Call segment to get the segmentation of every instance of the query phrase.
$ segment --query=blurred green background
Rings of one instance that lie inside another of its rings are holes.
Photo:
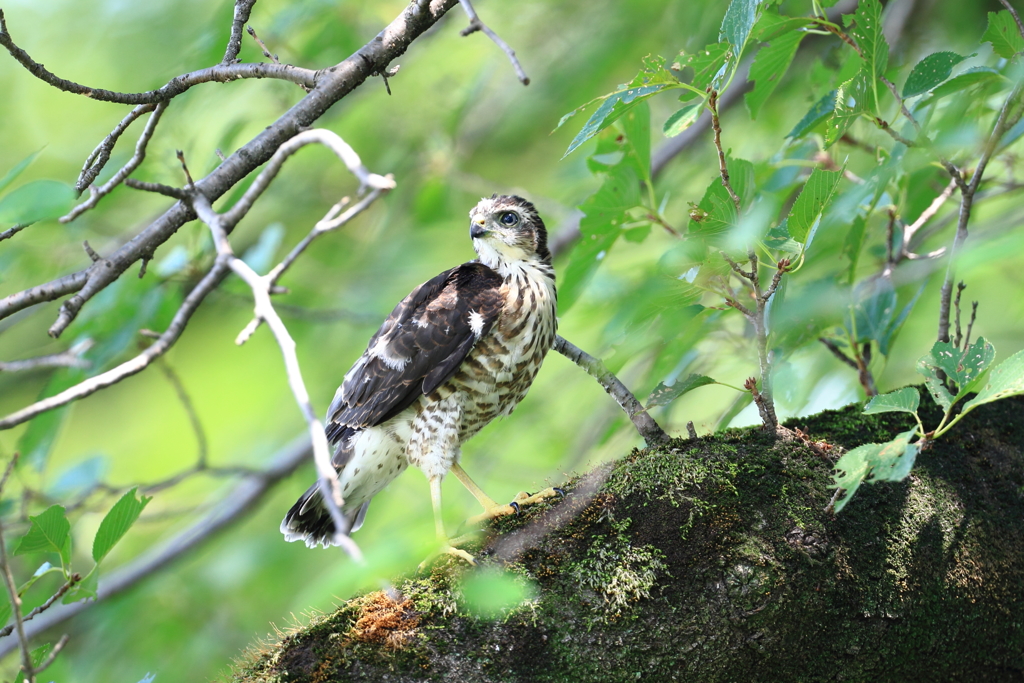
[[[703,0],[479,2],[479,14],[515,49],[532,82],[523,88],[504,55],[481,34],[458,36],[467,21],[458,7],[402,56],[388,96],[380,79],[369,80],[319,121],[351,143],[372,172],[393,173],[399,187],[345,229],[318,241],[281,281],[291,292],[279,298],[317,411],[324,412],[339,382],[383,317],[413,286],[472,256],[466,213],[482,195],[520,193],[536,203],[553,235],[579,220],[577,206],[601,184],[585,165],[594,144],[561,159],[583,117],[551,134],[562,114],[632,78],[646,54],[674,55],[715,41],[726,3]],[[416,566],[434,543],[426,478],[410,469],[376,499],[357,540],[369,559],[360,569],[339,553],[285,543],[277,529],[282,515],[315,476],[309,465],[275,489],[243,522],[123,595],[94,606],[62,628],[73,637],[46,680],[135,681],[152,672],[159,683],[210,679],[225,673],[232,657],[258,638]],[[112,90],[140,91],[158,87],[176,75],[217,63],[222,57],[233,6],[225,1],[8,0],[2,4],[11,34],[26,51],[61,77]],[[212,464],[258,467],[304,429],[273,340],[265,327],[241,348],[233,340],[252,315],[251,299],[236,279],[208,299],[166,360],[182,380],[203,425]],[[116,488],[153,482],[190,467],[197,457],[197,439],[174,389],[159,368],[155,367],[73,405],[59,425],[49,457],[21,467],[5,497],[15,501],[20,484],[59,495],[98,476]],[[491,425],[464,448],[464,466],[499,501],[551,484],[641,443],[616,406],[598,385],[563,357],[551,354],[529,396],[511,417]],[[45,336],[61,302],[41,305],[0,323],[0,361],[59,352],[88,330],[110,341],[97,361],[103,368],[137,353],[140,326],[163,330],[185,287],[199,276],[190,260],[207,245],[206,227],[190,223],[158,251],[145,280],[132,268],[111,291],[91,302],[60,341]],[[73,184],[85,157],[129,109],[63,93],[37,81],[5,54],[0,55],[0,176],[34,151],[40,154],[17,183],[46,178]],[[303,96],[301,88],[282,81],[200,85],[172,102],[135,178],[181,185],[175,150],[183,150],[194,175],[204,175],[219,163],[215,150],[231,153]],[[40,222],[0,245],[0,297],[88,265],[83,239],[102,255],[111,252],[169,205],[164,198],[121,187],[73,223]],[[649,359],[617,319],[636,283],[676,238],[656,230],[643,243],[623,242],[560,322],[562,335],[607,362],[642,400],[664,376],[651,376]],[[1012,196],[979,206],[960,276],[970,284],[965,297],[982,301],[975,327],[1004,357],[1024,346],[1024,245],[1013,230],[1022,213]],[[281,61],[315,69],[343,60],[401,12],[404,2],[333,0],[259,0],[249,23]],[[355,182],[328,151],[309,147],[297,154],[231,237],[237,253],[282,238],[261,268],[273,265]],[[823,93],[816,79],[817,64],[835,59],[836,41],[811,41],[755,124],[741,103],[723,116],[723,137],[735,156],[762,161],[778,151],[783,137]],[[917,0],[892,49],[891,64],[905,65],[936,49],[972,50],[1000,3]],[[856,376],[821,347],[812,346],[791,358],[776,382],[781,415],[808,414],[863,398]],[[185,527],[231,491],[231,481],[200,476],[157,494],[141,520],[107,561],[105,572]],[[913,363],[933,342],[940,280],[927,266],[907,285],[928,284],[887,362],[875,368],[881,391],[918,381]],[[672,161],[654,188],[680,226],[718,169],[710,135]],[[703,339],[679,366],[737,385],[755,372],[756,358],[740,324]],[[700,433],[711,431],[737,394],[726,387],[709,385],[654,413],[666,430],[678,435],[692,419]],[[5,414],[36,400],[54,373],[0,374],[0,411]],[[474,499],[452,479],[445,484],[445,515],[450,528],[477,511]],[[111,496],[72,518],[81,563]],[[657,149],[675,98],[652,99],[652,144]],[[138,129],[123,138],[101,180],[129,158]],[[25,432],[25,425],[0,434],[0,456],[8,458]],[[241,59],[262,62],[260,50],[245,36]],[[758,422],[751,408],[732,421],[733,426]],[[13,678],[17,660],[8,655],[0,675]],[[810,2],[784,2],[792,13],[809,12]],[[936,246],[951,239],[952,224],[934,236]],[[56,581],[33,590],[44,599]],[[34,566],[15,564],[26,577]]]

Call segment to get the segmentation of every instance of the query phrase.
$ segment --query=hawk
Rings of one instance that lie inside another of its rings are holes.
[[[470,234],[478,259],[445,271],[416,288],[395,307],[346,375],[328,411],[326,431],[329,441],[337,446],[332,461],[338,473],[348,534],[361,527],[371,499],[411,463],[423,471],[429,482],[437,534],[449,552],[472,559],[450,545],[441,517],[441,481],[450,470],[484,506],[484,519],[518,511],[518,507],[556,494],[552,488],[531,497],[521,493],[512,504],[500,505],[484,494],[460,466],[460,446],[495,418],[510,414],[526,394],[555,338],[557,325],[555,277],[543,222],[532,203],[518,196],[495,195],[481,200],[470,212]],[[323,502],[318,484],[314,484],[301,496],[282,521],[281,529],[287,541],[303,540],[310,547],[332,545],[336,527]]]

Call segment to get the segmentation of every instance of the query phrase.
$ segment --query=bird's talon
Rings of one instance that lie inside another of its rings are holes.
[[[565,498],[566,494],[565,490],[559,487],[552,487],[552,490],[561,498]]]
[[[517,517],[521,515],[521,508],[518,502],[514,501],[513,501],[509,504],[511,508],[512,507]]]

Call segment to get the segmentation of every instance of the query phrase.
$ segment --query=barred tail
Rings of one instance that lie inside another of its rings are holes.
[[[287,513],[280,527],[286,541],[292,542],[302,540],[310,549],[320,544],[326,548],[334,544],[335,524],[323,501],[318,482],[312,485],[297,501]],[[347,526],[343,531],[346,535],[358,530],[362,525],[369,504],[368,500],[356,510],[342,510]]]

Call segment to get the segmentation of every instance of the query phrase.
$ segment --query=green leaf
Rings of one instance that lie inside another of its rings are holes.
[[[44,562],[33,574],[31,578],[17,588],[19,596],[23,596],[39,579],[46,575],[54,572],[63,574],[64,570],[60,567],[55,567],[49,562]]]
[[[646,102],[640,102],[622,117],[622,129],[625,135],[625,143],[630,147],[636,158],[640,170],[645,180],[650,178],[651,151],[650,134],[650,109]]]
[[[916,413],[920,400],[920,395],[917,387],[904,387],[904,388],[885,394],[874,396],[867,404],[864,409],[864,414],[871,414],[889,412],[899,412]]]
[[[23,185],[0,199],[0,224],[23,224],[57,218],[65,214],[70,208],[75,195],[73,188],[66,184],[51,180],[38,180]]]
[[[33,668],[37,667],[43,663],[53,649],[53,644],[48,643],[33,649],[30,653],[30,658]],[[18,675],[15,679],[15,683],[23,683],[26,679],[24,671],[19,671]]]
[[[843,171],[826,171],[816,167],[810,175],[793,206],[787,221],[787,226],[790,236],[798,242],[806,242],[812,226],[817,222],[833,198]]]
[[[688,227],[688,233],[696,237],[706,244],[713,246],[720,246],[727,233],[737,225],[737,212],[734,204],[720,178],[716,177],[707,188],[699,204],[691,209]]]
[[[647,409],[668,404],[685,394],[701,386],[718,383],[714,379],[700,374],[690,374],[685,378],[668,385],[661,383],[652,391],[647,401]]]
[[[813,129],[824,120],[832,116],[835,110],[835,104],[838,91],[834,90],[828,93],[818,100],[789,133],[786,137],[797,139],[802,137]]]
[[[981,405],[1012,396],[1024,394],[1024,350],[1021,350],[1003,361],[990,371],[987,378],[987,382],[975,398],[964,405],[964,412]]]
[[[699,117],[703,110],[704,100],[700,102],[688,105],[683,107],[674,113],[664,124],[663,131],[666,137],[675,137],[690,127]]]
[[[855,342],[878,341],[884,337],[894,318],[897,301],[896,293],[890,277],[876,277],[864,280],[854,289],[853,322],[848,321],[847,326],[851,331],[855,330]]]
[[[846,15],[844,19],[860,49],[862,66],[861,74],[865,76],[865,94],[867,99],[864,105],[869,112],[879,113],[879,93],[880,87],[879,78],[885,75],[888,64],[889,47],[883,35],[882,8],[879,0],[860,0],[856,12],[852,15]]]
[[[996,70],[990,67],[979,66],[967,69],[953,78],[933,89],[931,95],[921,106],[929,105],[939,98],[958,93],[973,86],[990,83],[994,81],[1007,80],[1004,76]]]
[[[55,552],[60,555],[66,566],[70,563],[70,524],[65,515],[65,509],[58,505],[53,505],[38,516],[30,516],[31,526],[25,536],[21,538],[13,553],[15,555],[44,552]]]
[[[783,220],[780,224],[771,228],[767,233],[763,241],[766,247],[770,249],[781,251],[795,255],[800,253],[801,249],[801,245],[792,238],[788,231],[787,221]]]
[[[570,118],[596,101],[603,101],[571,143],[562,159],[582,144],[610,125],[635,105],[666,88],[679,87],[681,82],[665,67],[665,58],[648,56],[644,60],[643,68],[630,83],[621,85],[613,92],[590,102],[562,117],[555,129],[560,127]]]
[[[917,371],[921,374],[925,376],[925,382],[926,386],[936,403],[947,412],[953,404],[953,397],[946,388],[944,381],[939,376],[936,367],[931,363],[930,354],[918,359],[917,366]]]
[[[31,154],[13,167],[0,179],[0,194],[31,164],[40,152],[38,151]]]
[[[98,564],[127,532],[136,521],[143,510],[153,498],[144,496],[139,499],[135,497],[137,486],[124,494],[111,509],[101,522],[93,543],[92,554],[94,561]]]
[[[905,84],[902,93],[903,98],[913,97],[928,92],[949,78],[953,67],[968,58],[951,51],[944,51],[931,54],[924,58],[914,67]]]
[[[884,444],[866,444],[853,449],[842,456],[835,466],[836,471],[833,476],[836,488],[845,490],[845,494],[835,505],[835,512],[840,512],[863,482],[874,483],[880,481],[899,481],[905,478],[912,468],[919,450],[918,443],[911,444],[910,440],[916,432],[916,428],[900,434],[894,439]]]
[[[830,147],[843,137],[855,121],[866,111],[870,97],[867,76],[862,72],[841,85],[836,92],[836,98],[833,113],[825,130],[825,146]]]
[[[763,0],[732,0],[725,14],[720,30],[719,41],[726,41],[731,45],[734,58],[739,58],[754,26],[760,17]]]
[[[695,97],[700,93],[705,93],[708,87],[714,84],[716,88],[721,85],[721,80],[725,73],[725,66],[735,57],[729,44],[724,42],[707,45],[695,53],[689,54],[681,52],[672,68],[678,71],[687,71],[692,69],[693,77],[689,82],[693,89],[686,89],[680,97],[680,101],[686,101]]]
[[[1008,10],[1001,10],[1000,12],[988,12],[988,26],[982,37],[982,42],[990,42],[997,54],[1005,59],[1010,59],[1016,54],[1024,50],[1024,37],[1022,37],[1014,19]]]
[[[6,591],[0,591],[0,624],[6,624],[10,619],[13,614],[13,612],[9,597]]]
[[[755,82],[753,89],[745,95],[746,104],[752,119],[756,119],[757,115],[764,104],[770,97],[788,69],[803,38],[807,33],[800,31],[791,31],[773,39],[770,44],[760,49],[751,67],[749,79]]]
[[[945,374],[959,388],[954,403],[975,385],[994,359],[995,353],[994,347],[982,337],[966,349],[960,350],[947,342],[936,342],[929,353],[920,360]]]

